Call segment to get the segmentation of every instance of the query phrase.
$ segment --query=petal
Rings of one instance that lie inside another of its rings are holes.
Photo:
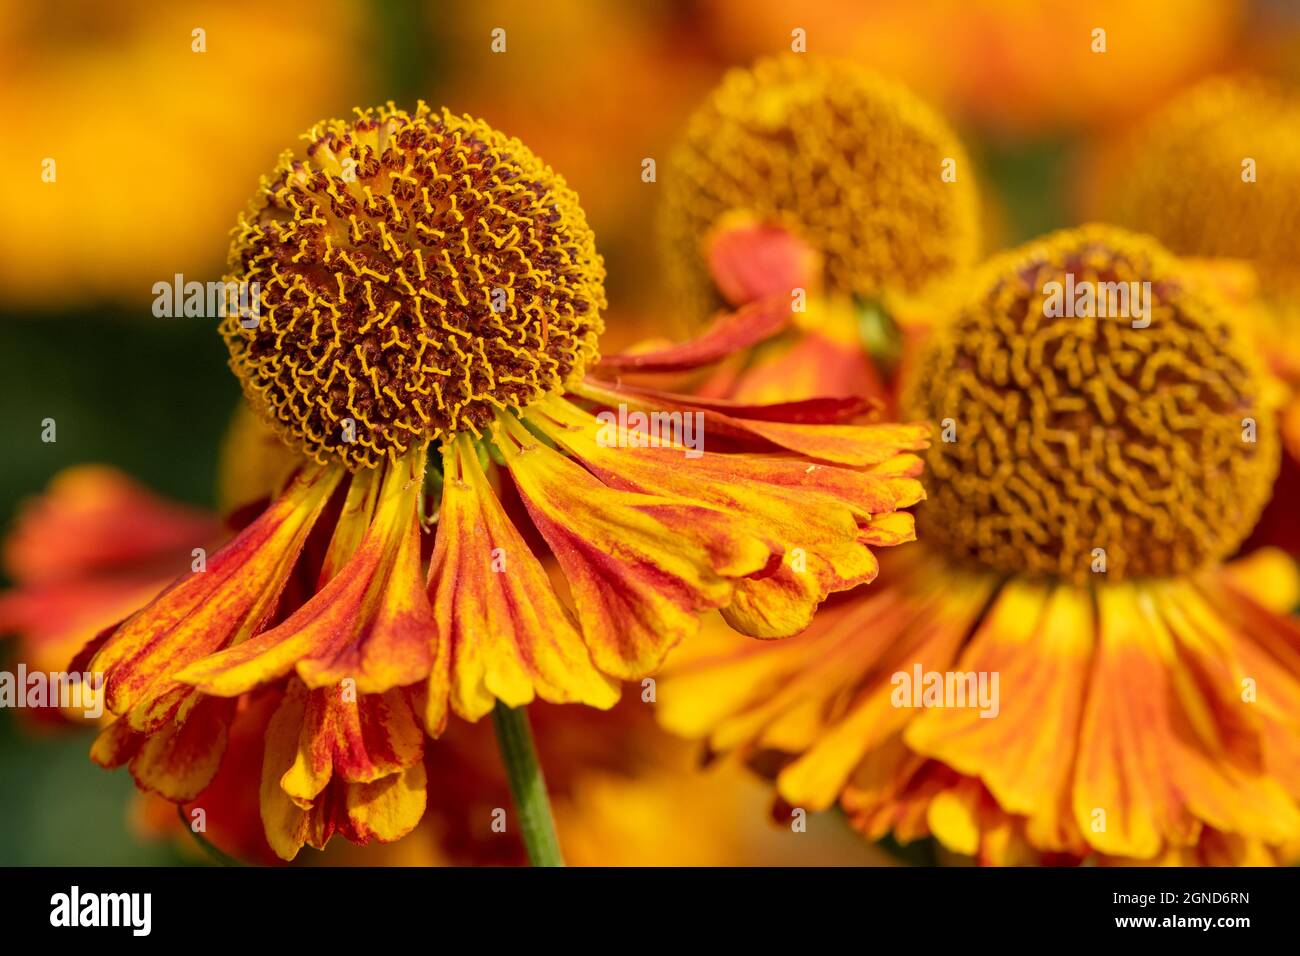
[[[622,405],[648,414],[700,414],[704,425],[697,432],[727,438],[759,438],[772,449],[786,449],[824,461],[855,466],[874,466],[899,457],[904,453],[925,449],[929,445],[930,427],[925,423],[902,424],[856,425],[787,420],[784,416],[796,417],[804,405],[818,407],[825,404],[825,399],[782,403],[774,407],[783,418],[763,417],[764,406],[737,404],[731,407],[718,400],[698,401],[690,397],[625,386],[609,387],[589,381],[574,387],[575,393],[612,408]]]
[[[608,440],[601,422],[564,400],[552,400],[530,408],[529,419],[544,434],[574,454],[606,484],[720,509],[749,523],[754,534],[776,541],[788,560],[774,573],[738,585],[726,614],[731,625],[752,636],[784,637],[806,627],[817,605],[826,595],[873,579],[879,567],[861,532],[876,516],[914,503],[923,493],[918,482],[907,476],[920,470],[920,460],[910,455],[896,455],[867,472],[780,457],[702,453],[688,458],[679,444],[645,448]]]
[[[206,571],[193,573],[179,580],[143,609],[124,622],[93,659],[91,668],[105,673],[108,708],[117,714],[127,713],[132,728],[151,731],[166,722],[192,693],[174,675],[189,663],[254,634],[272,610],[311,528],[343,473],[337,468],[309,465],[295,478],[288,491],[238,536],[208,559]]]
[[[431,637],[436,627],[424,588],[421,570],[418,510],[422,494],[425,455],[423,449],[412,452],[386,472],[375,509],[375,516],[354,552],[322,589],[280,625],[187,667],[179,676],[207,693],[231,697],[294,670],[311,687],[331,686],[351,677],[358,693],[378,693],[426,679],[435,660]],[[326,564],[339,560],[333,544]]]
[[[610,488],[576,463],[536,440],[523,426],[504,419],[497,443],[533,521],[552,550],[568,582],[587,644],[597,667],[616,678],[637,679],[658,668],[671,646],[698,629],[698,614],[731,600],[733,579],[762,572],[773,562],[773,546],[743,520],[701,503]]]
[[[915,752],[940,760],[967,776],[980,778],[1006,811],[1028,817],[1031,834],[1038,846],[1061,851],[1078,846],[1068,796],[1094,633],[1092,605],[1087,593],[1067,586],[1052,590],[1042,584],[1012,580],[1000,592],[955,666],[963,674],[998,675],[998,709],[987,716],[979,706],[925,709],[907,728],[903,738]]]
[[[267,727],[260,785],[260,801],[261,815],[267,841],[276,854],[284,860],[293,860],[306,841],[308,830],[307,814],[282,788],[281,779],[297,760],[300,735],[306,712],[308,690],[298,681],[290,681],[288,689]]]
[[[771,337],[789,326],[791,319],[791,297],[788,292],[744,305],[735,311],[721,314],[697,337],[684,343],[653,351],[625,353],[602,357],[599,369],[604,370],[623,370],[645,372],[680,371],[715,362],[735,352]]]
[[[422,762],[417,762],[406,770],[369,783],[348,784],[346,794],[346,812],[351,825],[349,837],[353,842],[365,843],[372,839],[384,843],[393,842],[406,836],[417,826],[425,811],[427,798],[426,770]]]
[[[1166,843],[1187,844],[1194,839],[1197,824],[1173,791],[1172,746],[1168,712],[1167,634],[1157,634],[1131,585],[1119,584],[1096,589],[1099,613],[1097,650],[1090,676],[1076,765],[1073,801],[1077,825],[1090,845],[1102,853],[1139,859],[1152,859]]]
[[[83,465],[59,471],[44,494],[25,504],[4,544],[4,566],[13,580],[25,583],[59,581],[134,566],[153,566],[153,576],[171,577],[189,564],[191,548],[208,545],[220,531],[217,520],[204,512],[164,500],[123,473],[109,466]]]
[[[351,696],[334,687],[308,690],[294,762],[281,778],[280,786],[299,807],[309,808],[333,776],[355,783],[367,783],[401,772],[418,762],[423,754],[423,732],[404,691],[392,690],[382,694]]]
[[[895,704],[895,675],[947,671],[996,585],[996,580],[984,574],[967,574],[944,581],[924,580],[920,589],[897,607],[884,606],[879,625],[884,632],[884,651],[871,657],[872,668],[845,707],[842,716],[801,756],[782,770],[777,780],[779,792],[789,802],[808,807],[827,807],[838,797],[860,760],[915,716],[915,710]]]
[[[444,448],[443,487],[437,536],[429,574],[431,600],[437,620],[440,645],[451,649],[450,699],[458,715],[475,721],[487,714],[499,699],[512,708],[531,702],[536,694],[553,703],[577,702],[606,709],[618,701],[618,683],[598,673],[577,628],[558,599],[544,570],[504,511],[488,483],[468,438],[462,436]],[[429,695],[447,697],[448,686],[430,683]]]
[[[234,701],[206,697],[200,699],[183,717],[179,714],[161,728],[147,735],[130,762],[130,772],[140,786],[175,802],[185,802],[193,799],[206,788],[216,774],[225,750],[229,726],[234,714]]]
[[[809,245],[781,227],[762,223],[749,218],[736,217],[711,231],[706,240],[706,255],[710,272],[719,291],[730,304],[738,306],[770,296],[781,296],[790,299],[795,289],[811,292],[819,282],[822,270],[821,256]]]

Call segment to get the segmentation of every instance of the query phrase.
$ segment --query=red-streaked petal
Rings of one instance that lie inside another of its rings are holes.
[[[673,414],[701,414],[703,423],[700,437],[711,435],[729,439],[760,439],[771,449],[783,448],[824,461],[861,467],[880,464],[904,452],[921,450],[929,446],[930,428],[925,423],[862,425],[812,423],[761,417],[764,406],[736,405],[730,409],[720,400],[699,401],[689,397],[622,386],[607,386],[588,380],[574,388],[574,393],[615,409],[621,404],[644,413],[665,416]],[[781,403],[774,415],[796,417],[805,403]],[[830,400],[810,400],[809,405],[824,407]]]
[[[423,448],[408,455],[385,474],[373,520],[353,555],[315,596],[278,626],[189,666],[178,676],[207,693],[230,697],[295,671],[309,687],[328,687],[351,677],[358,693],[378,693],[426,679],[433,664],[435,621],[425,593],[421,569],[418,510],[422,495],[425,454]]]
[[[720,294],[734,307],[770,296],[791,297],[797,288],[810,295],[819,286],[822,267],[821,257],[814,249],[785,229],[746,218],[723,223],[706,238],[706,256],[711,274]]]
[[[499,439],[509,469],[531,517],[555,555],[565,575],[594,662],[605,674],[635,680],[656,669],[672,646],[698,629],[698,613],[729,602],[734,579],[762,572],[774,561],[773,546],[744,519],[700,502],[641,494],[609,487],[573,461],[546,446],[515,424],[513,434],[520,447]]]
[[[305,690],[307,697],[295,761],[280,779],[281,788],[301,807],[309,807],[333,777],[356,783],[368,783],[405,770],[420,760],[423,754],[423,730],[404,691],[395,689],[382,694],[354,696],[338,688]],[[302,682],[291,678],[289,693],[301,693]]]
[[[779,457],[701,453],[686,458],[682,446],[614,447],[602,439],[602,426],[596,419],[566,401],[555,399],[530,409],[529,422],[576,456],[607,485],[718,508],[748,524],[753,532],[775,542],[787,558],[780,569],[757,580],[740,583],[725,613],[732,625],[752,636],[785,637],[805,627],[818,603],[833,591],[843,590],[871,580],[879,568],[861,532],[875,517],[916,502],[924,493],[914,478],[897,476],[919,472],[922,463],[915,455],[897,455],[866,471]]]
[[[488,483],[467,437],[450,442],[443,452],[443,488],[436,544],[430,567],[430,596],[438,623],[438,641],[451,649],[450,681],[430,682],[429,692],[435,728],[446,705],[433,699],[448,697],[459,716],[472,721],[485,716],[498,700],[514,708],[532,701],[535,694],[552,703],[583,703],[605,709],[618,701],[618,684],[596,671],[580,633],[555,594],[546,573],[504,511]]]
[[[183,577],[128,620],[106,641],[91,663],[92,669],[104,672],[108,707],[114,712],[127,715],[133,729],[153,731],[173,716],[192,692],[174,676],[188,664],[254,634],[271,612],[314,522],[343,474],[339,468],[307,465],[285,493],[238,536],[208,559],[206,570]]]
[[[683,371],[711,363],[773,336],[790,326],[792,299],[788,293],[747,304],[733,312],[720,314],[699,336],[684,343],[649,352],[617,354],[603,357],[599,366],[600,370],[621,370],[647,372]]]

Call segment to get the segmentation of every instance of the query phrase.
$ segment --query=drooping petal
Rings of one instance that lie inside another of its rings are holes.
[[[434,620],[423,585],[420,556],[418,512],[426,456],[421,448],[387,469],[375,506],[374,518],[352,554],[329,581],[310,600],[275,628],[188,666],[180,677],[207,693],[230,697],[294,671],[311,687],[326,687],[351,677],[359,693],[378,693],[425,679],[434,663]],[[333,546],[327,564],[342,561]]]
[[[990,713],[977,706],[928,709],[908,726],[903,738],[914,751],[940,760],[964,774],[981,779],[1006,811],[1028,817],[1031,833],[1040,847],[1063,851],[1078,846],[1068,798],[1094,630],[1092,606],[1085,592],[1067,586],[1050,590],[1034,582],[1011,581],[1001,590],[955,667],[962,674],[998,675],[997,709]]]
[[[451,649],[450,679],[430,680],[431,727],[440,723],[447,696],[458,715],[472,721],[487,715],[498,699],[513,708],[531,702],[535,695],[554,703],[578,702],[606,709],[618,699],[618,684],[595,669],[581,634],[558,599],[545,571],[505,512],[488,483],[468,438],[463,436],[448,444],[443,453],[443,487],[437,537],[429,574],[430,597],[438,624],[438,644]]]
[[[253,635],[270,613],[316,519],[341,477],[341,468],[306,465],[286,491],[252,524],[207,560],[205,568],[179,580],[126,622],[107,640],[90,665],[104,674],[108,708],[126,716],[134,729],[149,732],[168,721],[194,692],[174,676],[189,663]]]
[[[718,290],[731,305],[738,306],[770,296],[789,298],[796,289],[808,294],[818,291],[821,282],[822,263],[820,253],[783,227],[757,221],[742,215],[726,219],[711,231],[705,242],[710,273]]]
[[[652,447],[618,447],[604,438],[601,422],[564,400],[552,400],[534,407],[527,419],[545,435],[576,456],[607,485],[715,508],[750,526],[752,532],[774,541],[787,558],[775,571],[738,584],[724,612],[732,626],[752,636],[783,638],[806,627],[818,603],[831,593],[872,580],[879,567],[862,533],[875,517],[918,502],[924,494],[916,478],[923,464],[912,454],[898,454],[869,469],[852,469],[774,456],[731,455],[697,451],[688,458],[682,445],[662,442]]]
[[[295,760],[281,778],[280,785],[299,807],[310,807],[333,776],[355,783],[368,783],[403,771],[419,761],[423,753],[423,733],[405,692],[397,689],[380,694],[355,696],[336,687],[308,690]]]
[[[702,417],[704,434],[725,438],[759,439],[770,447],[757,450],[787,449],[822,461],[855,466],[875,466],[906,452],[920,451],[929,445],[930,429],[925,423],[868,425],[856,425],[801,421],[796,419],[803,404],[824,406],[828,400],[783,403],[775,407],[783,417],[763,417],[763,406],[736,404],[732,407],[719,400],[702,401],[683,396],[626,386],[607,386],[590,381],[574,387],[575,393],[615,409],[621,404],[649,415],[663,416],[659,421],[672,422],[668,416],[699,413]]]
[[[176,802],[192,800],[209,784],[216,773],[225,750],[228,728],[234,714],[233,701],[196,697],[193,705],[178,710],[177,714],[148,734],[135,731],[125,718],[116,719],[101,731],[92,745],[91,758],[99,765],[109,769],[127,765],[139,786]]]
[[[362,697],[350,705],[333,691],[308,689],[301,681],[292,678],[267,730],[261,781],[261,813],[268,843],[281,859],[292,860],[305,843],[321,850],[336,832],[356,842],[396,840],[413,830],[425,810],[425,772],[422,760],[423,735],[414,713],[401,692]],[[345,775],[350,772],[369,779],[354,782]]]
[[[698,614],[729,602],[736,579],[765,571],[779,552],[749,520],[699,501],[637,493],[607,485],[574,462],[545,445],[519,425],[502,420],[511,438],[499,438],[497,444],[533,521],[552,550],[568,582],[582,629],[596,666],[611,676],[635,680],[656,669],[672,646],[698,629]]]

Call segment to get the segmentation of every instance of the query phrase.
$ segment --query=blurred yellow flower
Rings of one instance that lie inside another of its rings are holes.
[[[180,273],[197,278],[217,278],[231,209],[237,208],[286,141],[349,94],[355,83],[360,16],[352,0],[297,0],[269,5],[249,0],[155,4],[134,0],[110,4],[79,0],[52,8],[19,0],[0,0],[0,112],[5,116],[5,148],[0,155],[0,206],[5,210],[6,228],[0,232],[0,289],[7,304],[46,307],[89,300],[152,301],[151,285]],[[298,80],[277,84],[273,109],[264,101],[268,71]]]

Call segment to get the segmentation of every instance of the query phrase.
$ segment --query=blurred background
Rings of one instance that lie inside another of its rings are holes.
[[[277,156],[316,120],[388,100],[410,109],[418,98],[477,116],[523,140],[566,177],[582,198],[609,270],[608,349],[670,329],[656,277],[652,237],[658,185],[641,181],[642,159],[664,159],[692,107],[730,66],[789,49],[792,29],[805,30],[809,55],[844,55],[906,82],[947,114],[973,154],[983,186],[988,251],[1076,220],[1081,163],[1094,147],[1174,93],[1205,75],[1244,66],[1292,80],[1300,41],[1300,3],[1235,0],[865,0],[793,3],[776,0],[550,0],[546,3],[316,0],[145,3],[141,0],[0,0],[0,112],[6,128],[0,158],[0,445],[0,529],[62,468],[90,461],[112,464],[167,498],[209,508],[215,504],[217,454],[239,394],[211,320],[153,317],[153,285],[178,273],[200,282],[221,277],[230,227]],[[126,772],[104,773],[85,757],[91,735],[3,710],[0,714],[0,864],[180,863],[197,859],[184,842],[159,837]],[[820,861],[870,862],[873,849],[854,845]],[[1091,29],[1107,29],[1108,55],[1100,62],[1088,48]],[[0,642],[0,669],[12,669],[17,645]],[[505,30],[505,52],[492,51],[492,30]],[[45,419],[56,422],[56,441],[41,440]]]

